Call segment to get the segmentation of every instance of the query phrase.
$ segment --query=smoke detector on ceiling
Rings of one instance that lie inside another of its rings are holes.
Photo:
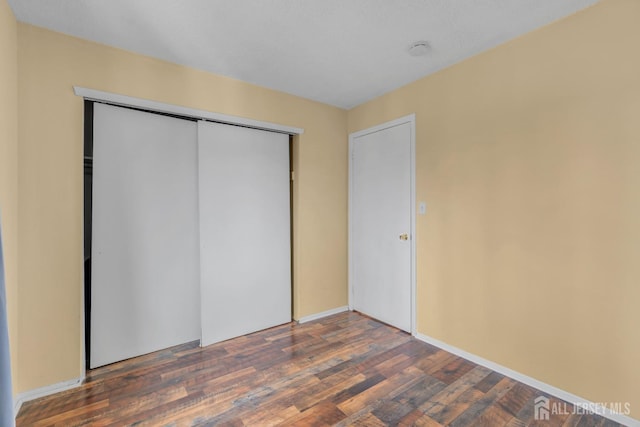
[[[409,55],[416,57],[422,56],[426,56],[431,50],[430,44],[426,41],[417,41],[412,44],[408,49]]]

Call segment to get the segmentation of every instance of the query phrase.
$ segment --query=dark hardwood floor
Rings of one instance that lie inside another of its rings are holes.
[[[549,421],[534,421],[534,399],[544,394],[535,389],[415,339],[403,332],[356,313],[344,313],[301,325],[292,323],[217,344],[202,349],[194,342],[90,371],[82,387],[25,403],[17,419],[18,426],[147,425],[191,426],[196,425],[256,426],[280,425],[321,426],[328,425],[349,426],[446,426],[618,426],[614,422],[595,415],[579,414],[551,415]],[[551,404],[561,402],[551,397]]]

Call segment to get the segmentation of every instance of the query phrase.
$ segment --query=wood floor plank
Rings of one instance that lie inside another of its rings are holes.
[[[351,425],[368,416],[368,414],[375,413],[381,405],[406,391],[419,382],[424,375],[421,371],[413,367],[409,367],[402,372],[391,377],[386,381],[377,385],[370,391],[363,393],[344,403],[344,405],[338,407],[349,416],[338,425]]]
[[[316,404],[331,397],[335,396],[342,391],[361,383],[365,381],[366,377],[362,374],[354,375],[345,375],[335,374],[334,376],[326,378],[326,379],[317,385],[309,388],[305,388],[297,398],[295,402],[296,407],[301,411],[303,411]],[[333,382],[337,380],[341,380],[338,382]]]
[[[568,416],[563,425],[563,427],[574,427],[578,426],[579,423],[581,418],[582,418],[582,414],[576,413],[574,413]]]
[[[443,350],[441,350],[427,357],[417,360],[415,366],[422,370],[426,373],[432,375],[438,372],[442,367],[447,365],[453,361],[457,358],[456,356]]]
[[[500,427],[504,426],[514,417],[505,410],[499,405],[492,405],[486,409],[474,422],[480,425],[485,425],[489,426]]]
[[[484,396],[471,406],[451,423],[450,425],[454,427],[461,427],[466,426],[481,416],[483,412],[496,402],[500,398],[515,386],[516,382],[513,380],[505,377],[487,392]]]
[[[620,425],[595,415],[565,414],[552,415],[550,421],[543,423],[534,419],[533,400],[542,392],[413,338],[409,334],[354,312],[345,312],[300,325],[292,323],[201,348],[196,341],[89,371],[84,384],[77,388],[25,403],[16,420],[18,426],[269,426],[400,426],[457,427],[477,425],[519,427],[538,426],[579,426],[616,427]],[[551,403],[563,403],[553,397]]]
[[[323,401],[298,414],[283,421],[287,426],[331,426],[336,424],[347,416],[334,405],[327,401]],[[258,424],[251,424],[245,423],[245,425],[260,425]]]
[[[64,412],[56,414],[50,416],[36,421],[31,424],[34,427],[54,425],[61,422],[66,422],[71,418],[79,414],[90,414],[91,412],[105,408],[109,406],[109,400],[101,400],[101,401],[82,407],[77,408]]]
[[[396,425],[406,416],[415,409],[408,404],[399,402],[396,400],[386,400],[370,413],[375,416],[377,420],[381,421],[387,425]],[[363,415],[360,419],[366,419],[367,415]]]
[[[509,413],[515,417],[524,406],[530,401],[536,398],[537,394],[536,390],[531,387],[518,383],[498,400],[497,403],[499,405]]]
[[[350,415],[354,414],[366,408],[376,401],[380,401],[384,398],[391,399],[396,396],[402,391],[409,388],[414,385],[417,381],[421,379],[421,373],[417,368],[409,367],[403,371],[384,380],[372,387],[364,391],[344,402],[337,405],[345,414]]]
[[[294,406],[277,405],[273,405],[266,409],[259,408],[261,410],[241,416],[242,423],[246,426],[275,426],[280,424],[286,420],[290,420],[299,415],[300,411]]]
[[[414,410],[409,416],[402,420],[400,426],[433,427],[443,427],[443,425],[434,420],[428,415],[424,413],[420,410]]]
[[[449,404],[430,414],[430,417],[441,424],[447,425],[461,414],[474,403],[481,398],[484,394],[480,391],[472,387],[463,392],[460,396]]]
[[[443,410],[445,406],[449,404],[458,398],[462,394],[478,382],[487,376],[491,371],[487,368],[480,366],[476,366],[475,368],[452,383],[435,395],[419,407],[424,413],[430,416],[438,413]]]
[[[432,377],[427,375],[413,386],[394,398],[393,401],[397,402],[407,408],[407,415],[408,415],[433,396],[443,390],[447,385]],[[402,417],[403,420],[406,417]]]
[[[447,384],[451,384],[453,382],[457,380],[463,375],[473,369],[476,365],[473,363],[461,358],[456,358],[436,372],[433,373],[432,376]]]
[[[351,424],[352,426],[369,427],[386,427],[392,425],[396,424],[390,424],[381,419],[380,419],[373,414],[368,414],[355,421]]]
[[[473,387],[485,393],[495,386],[499,382],[504,378],[504,375],[494,371]]]
[[[378,374],[373,376],[369,377],[364,376],[365,380],[350,387],[344,390],[342,390],[331,398],[332,403],[336,404],[336,406],[356,396],[383,381],[387,378],[379,374]]]

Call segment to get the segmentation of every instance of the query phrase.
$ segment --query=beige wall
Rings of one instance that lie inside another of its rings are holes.
[[[18,76],[17,41],[17,23],[10,8],[5,0],[0,0],[0,213],[2,220],[2,231],[7,303],[12,369],[15,391],[18,365],[17,350],[18,283],[17,281],[18,265],[18,127],[17,104],[18,100],[17,81]]]
[[[18,27],[19,65],[19,131],[20,295],[18,316],[20,328],[18,390],[24,391],[78,377],[81,373],[82,223],[82,157],[83,101],[73,94],[72,86],[76,85],[195,108],[304,128],[306,133],[296,139],[295,156],[296,177],[294,200],[295,247],[294,260],[295,292],[295,316],[299,317],[346,305],[347,180],[346,111],[234,80],[115,49],[19,23]]]
[[[590,400],[601,402],[619,401],[632,403],[632,416],[640,419],[640,309],[640,166],[640,57],[638,53],[640,4],[637,0],[607,0],[574,16],[527,35],[351,110],[348,115],[349,133],[415,112],[417,121],[417,201],[427,201],[428,215],[417,217],[418,331]]]

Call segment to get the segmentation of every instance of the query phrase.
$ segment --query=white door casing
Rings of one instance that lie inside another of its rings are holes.
[[[349,303],[351,309],[356,310],[408,332],[415,333],[415,176],[414,168],[415,148],[415,115],[410,115],[375,127],[351,134],[349,140]],[[403,240],[405,233],[407,240]]]

